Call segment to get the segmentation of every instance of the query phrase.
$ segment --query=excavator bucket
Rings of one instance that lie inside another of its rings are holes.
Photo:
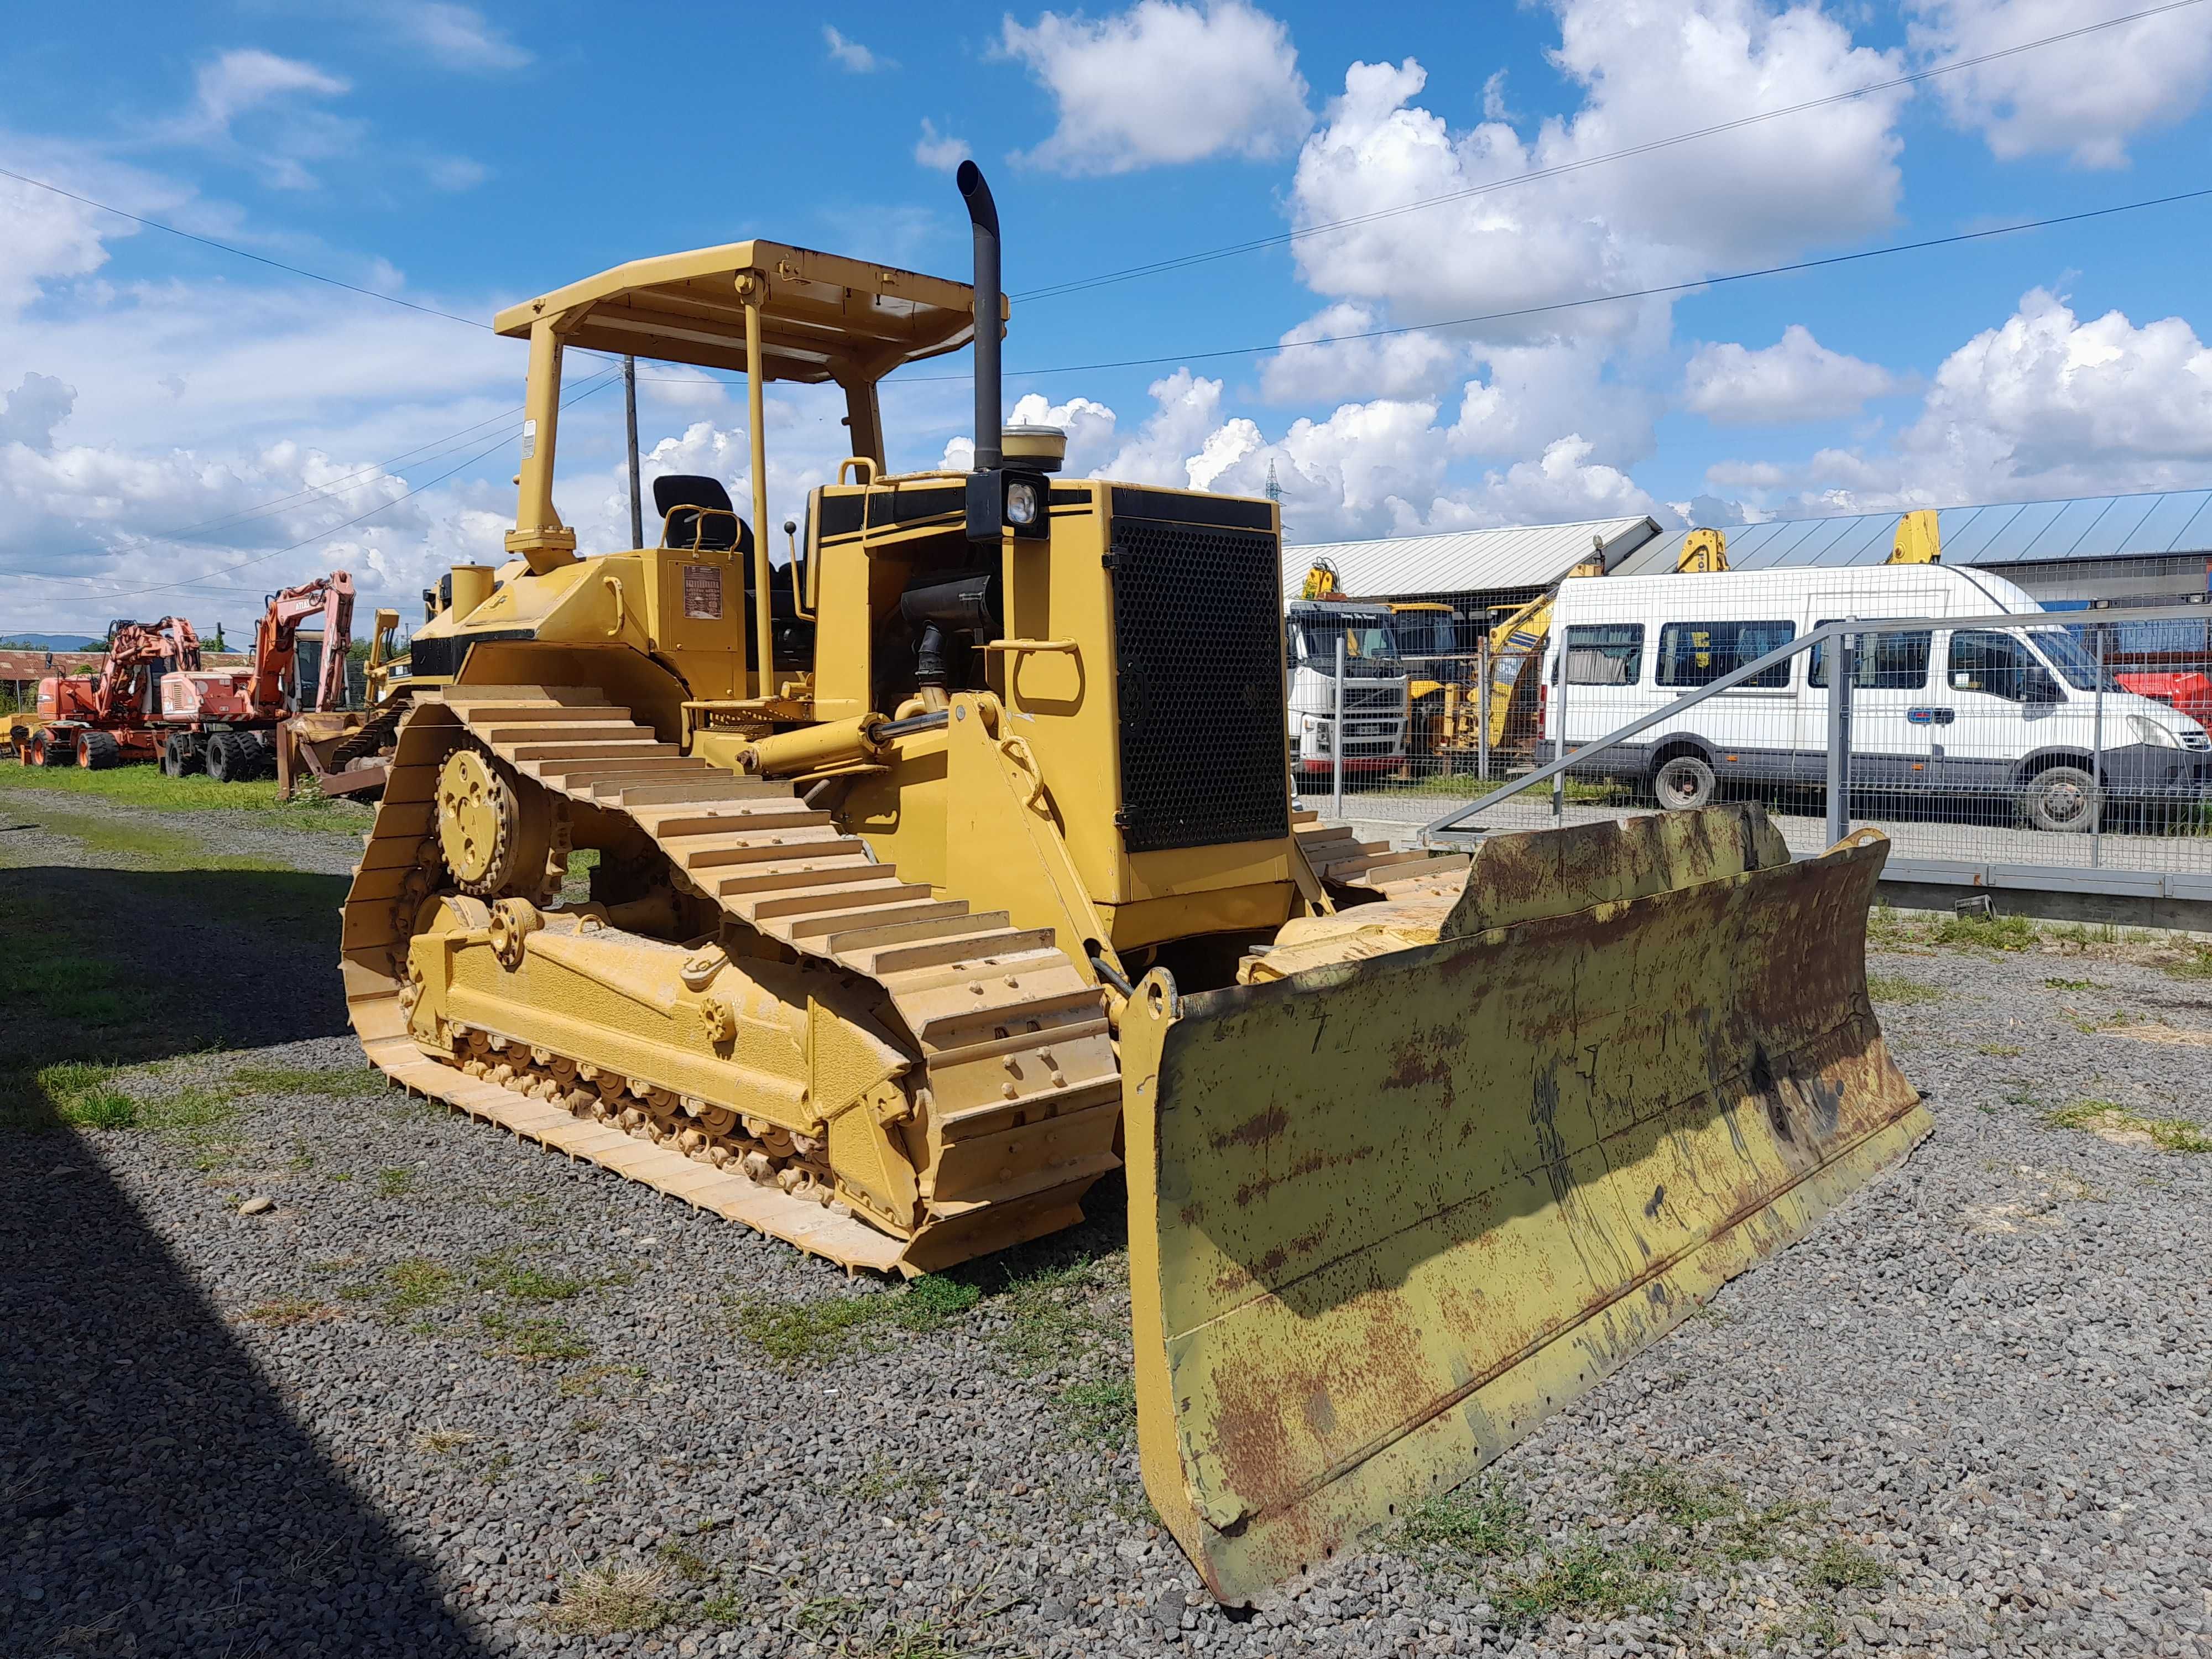
[[[1231,1604],[1395,1526],[1421,1500],[1455,1486],[1688,1314],[1729,1279],[1789,1243],[1930,1130],[1930,1118],[1887,1053],[1865,988],[1864,926],[1887,844],[1870,830],[1797,863],[1758,807],[1723,807],[1491,840],[1452,892],[1348,909],[1261,957],[1281,976],[1182,998],[1162,971],[1139,983],[1122,1026],[1139,1441],[1148,1494],[1216,1594]]]

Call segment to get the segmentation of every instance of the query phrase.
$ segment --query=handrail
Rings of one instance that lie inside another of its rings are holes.
[[[2092,611],[1842,620],[1820,624],[1763,656],[1702,686],[1691,689],[1668,703],[1529,772],[1509,785],[1451,810],[1420,828],[1418,839],[1424,845],[1431,836],[1470,832],[1460,829],[1465,820],[1569,770],[1583,754],[1604,750],[1674,718],[1686,707],[1742,684],[1828,639],[1880,633],[2086,627],[2171,620],[2212,622],[2212,608],[2198,604],[2178,605],[2118,607]]]

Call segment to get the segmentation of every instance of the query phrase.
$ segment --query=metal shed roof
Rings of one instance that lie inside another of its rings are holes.
[[[1565,524],[1450,532],[1425,536],[1310,544],[1286,548],[1283,562],[1285,597],[1297,593],[1312,559],[1326,556],[1336,570],[1344,592],[1357,597],[1383,597],[1549,586],[1592,553],[1594,537],[1604,544],[1608,568],[1662,532],[1650,517],[1638,515]]]
[[[2145,557],[2212,552],[2212,490],[2195,490],[1946,508],[1938,512],[1939,544],[1946,563],[1991,566],[2096,558]],[[1888,514],[1780,521],[1724,529],[1729,564],[1734,569],[1881,564],[1891,553],[1900,514]],[[1647,542],[1625,558],[1614,574],[1639,574],[1671,571],[1686,532],[1671,532]]]

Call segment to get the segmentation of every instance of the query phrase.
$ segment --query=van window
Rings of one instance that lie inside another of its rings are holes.
[[[1954,632],[1950,641],[1948,666],[1950,689],[1956,690],[1979,691],[2015,702],[2057,701],[2059,695],[2055,679],[2019,640],[2008,633],[1975,630]]]
[[[1795,637],[1794,623],[1782,621],[1701,622],[1667,623],[1662,627],[1656,678],[1660,685],[1692,687],[1707,684],[1785,645]],[[1782,689],[1790,684],[1790,663],[1786,659],[1741,684],[1744,689]]]
[[[1569,627],[1565,630],[1565,673],[1569,684],[1613,686],[1638,684],[1644,639],[1644,625],[1613,623]]]
[[[1933,635],[1928,631],[1857,634],[1855,643],[1853,686],[1857,689],[1925,689]],[[1826,641],[1812,647],[1808,684],[1815,689],[1826,686]]]

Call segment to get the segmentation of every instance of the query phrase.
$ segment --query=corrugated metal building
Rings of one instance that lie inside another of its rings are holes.
[[[1941,555],[1946,563],[1993,568],[2046,605],[2066,607],[2100,597],[2123,601],[2177,598],[2206,592],[2212,559],[2212,489],[1948,508],[1937,513]],[[1783,520],[1724,530],[1730,569],[1879,565],[1890,556],[1900,514]],[[1631,552],[1615,569],[1624,575],[1672,570],[1686,531],[1655,536]]]
[[[1526,603],[1555,585],[1576,565],[1601,552],[1610,571],[1663,533],[1655,520],[1639,515],[1574,523],[1286,547],[1284,556],[1285,599],[1296,598],[1312,562],[1325,558],[1336,571],[1342,591],[1357,597],[1448,603],[1463,617]]]

